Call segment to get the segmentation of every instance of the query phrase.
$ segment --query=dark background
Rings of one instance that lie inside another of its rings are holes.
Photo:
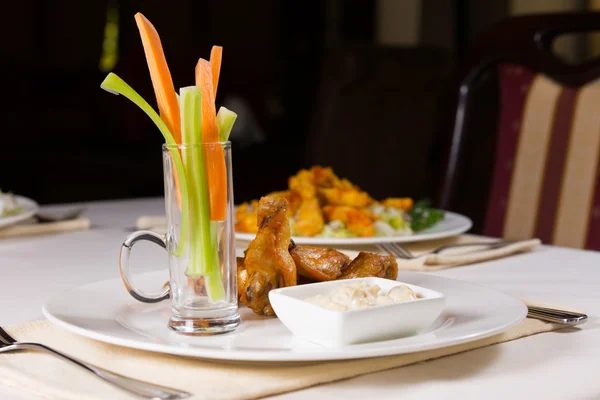
[[[3,76],[2,141],[0,148],[0,189],[31,197],[41,204],[153,196],[163,194],[161,152],[162,136],[147,117],[130,102],[102,91],[99,86],[109,69],[118,74],[155,107],[156,103],[134,15],[141,11],[158,29],[176,88],[193,84],[194,67],[199,57],[208,58],[213,43],[225,47],[217,102],[241,113],[233,135],[235,202],[244,201],[287,186],[287,178],[301,168],[315,164],[328,165],[377,197],[404,196],[436,198],[448,140],[454,116],[457,80],[473,40],[489,25],[516,12],[509,1],[412,0],[400,5],[405,0],[255,1],[142,1],[138,0],[40,1],[3,2],[3,49],[0,62]],[[119,31],[113,67],[100,68],[107,23]],[[411,4],[418,4],[418,15],[403,12]],[[406,26],[415,27],[416,37],[405,37]],[[572,1],[573,9],[588,6],[586,2]],[[547,12],[548,4],[541,1],[540,8]],[[258,132],[261,140],[249,138]]]

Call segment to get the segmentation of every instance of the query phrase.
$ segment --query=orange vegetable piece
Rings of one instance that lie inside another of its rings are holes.
[[[387,198],[381,202],[384,206],[388,207],[392,207],[396,208],[401,209],[406,212],[411,211],[409,210],[413,208],[414,203],[412,198]]]
[[[166,60],[158,33],[150,21],[142,13],[136,13],[135,18],[141,38],[154,89],[161,118],[167,126],[177,144],[181,142],[180,112],[176,94],[169,69]],[[181,199],[179,178],[176,172],[174,171],[175,184],[177,189],[176,194],[179,207],[181,207]]]
[[[202,120],[202,141],[206,144],[214,143],[214,146],[205,146],[205,159],[210,201],[210,210],[211,220],[225,220],[226,216],[227,200],[227,174],[223,149],[219,144],[218,131],[216,120],[216,110],[213,86],[212,65],[206,60],[200,59],[197,64],[195,72],[196,78],[196,85],[201,88],[202,96],[201,106]]]
[[[371,215],[366,209],[359,209],[347,206],[336,206],[328,205],[323,208],[323,214],[328,222],[338,220],[344,223],[349,231],[358,236],[363,237],[370,237],[375,235],[375,229]]]
[[[213,85],[214,97],[216,98],[217,89],[220,75],[221,63],[222,59],[223,49],[221,46],[213,46],[211,50],[210,62],[212,69]]]
[[[135,16],[136,23],[139,30],[157,101],[160,115],[177,143],[181,143],[181,138],[180,113],[177,98],[172,79],[163,50],[160,38],[155,28],[152,24],[145,16],[138,12]]]
[[[200,58],[195,69],[196,77],[196,86],[201,87],[202,97],[201,103],[202,111],[202,139],[204,143],[218,142],[218,130],[216,122],[216,110],[213,83],[212,69],[211,64],[206,60]]]

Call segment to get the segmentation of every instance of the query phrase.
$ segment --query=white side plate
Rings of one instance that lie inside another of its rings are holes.
[[[433,349],[481,339],[502,332],[526,318],[527,308],[521,301],[497,291],[465,282],[434,276],[409,272],[400,272],[397,280],[433,290],[444,294],[446,302],[444,310],[432,325],[418,335],[397,339],[333,348],[324,347],[296,338],[278,319],[258,316],[245,307],[240,310],[243,321],[241,326],[233,333],[210,337],[190,337],[177,334],[166,328],[170,312],[169,302],[150,305],[137,302],[126,291],[120,279],[97,282],[66,291],[48,301],[43,308],[44,315],[58,326],[87,337],[113,344],[145,350],[185,356],[247,362],[277,362],[339,360],[392,355]],[[153,272],[140,275],[135,279],[144,287],[163,285],[165,272]]]
[[[39,208],[38,204],[34,201],[28,198],[21,196],[15,195],[14,198],[17,204],[25,209],[22,213],[16,215],[5,217],[0,217],[0,228],[20,222],[27,219],[31,217],[36,214]]]

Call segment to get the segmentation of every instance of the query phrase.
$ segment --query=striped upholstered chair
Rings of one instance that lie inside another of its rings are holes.
[[[463,81],[448,167],[442,195],[442,207],[456,208],[456,191],[469,191],[460,185],[461,152],[467,141],[467,119],[469,112],[469,95],[475,82],[487,71],[496,70],[498,98],[497,134],[488,177],[486,209],[482,218],[481,233],[489,236],[516,239],[539,237],[543,242],[562,246],[600,250],[600,57],[577,65],[566,64],[551,52],[551,41],[559,33],[575,31],[600,30],[600,13],[525,17],[509,20],[493,29],[481,42],[485,46],[477,56],[475,66]],[[490,51],[496,51],[495,56],[490,56]]]

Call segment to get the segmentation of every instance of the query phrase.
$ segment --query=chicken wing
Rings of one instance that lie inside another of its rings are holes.
[[[237,281],[238,297],[245,305],[246,301],[242,301],[245,296],[245,290],[247,286],[247,280],[248,276],[247,271],[245,267],[245,257],[236,257],[237,269]]]
[[[328,281],[337,279],[342,274],[342,269],[350,263],[350,258],[346,255],[334,249],[306,246],[295,246],[289,251],[296,265],[298,275],[316,281]]]
[[[281,287],[293,286],[297,284],[297,273],[295,264],[289,252],[289,248],[291,241],[291,234],[287,213],[288,201],[282,197],[271,197],[265,196],[260,199],[258,206],[258,231],[255,239],[250,243],[245,256],[244,264],[247,276],[245,286],[240,300],[256,313],[273,316],[274,312],[269,302],[268,295],[269,291]]]
[[[398,274],[398,266],[394,257],[364,252],[360,252],[358,256],[342,271],[342,273],[338,279],[344,279],[368,277],[377,277],[395,280]]]
[[[288,202],[288,217],[294,217],[300,205],[302,198],[297,192],[290,190],[283,191],[273,192],[266,196],[280,197],[284,197]]]

